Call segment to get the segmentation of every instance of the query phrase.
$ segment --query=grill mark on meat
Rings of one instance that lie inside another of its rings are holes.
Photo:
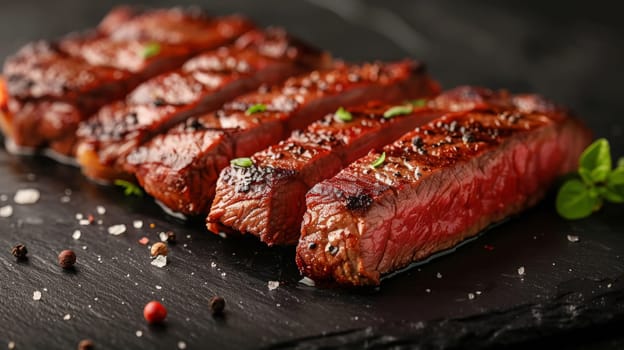
[[[203,54],[190,60],[180,69],[157,77],[140,85],[123,102],[105,107],[96,115],[83,124],[78,133],[80,144],[78,148],[78,160],[83,166],[83,172],[93,178],[104,181],[130,176],[125,170],[125,158],[129,152],[158,134],[193,115],[208,112],[218,108],[225,102],[255,88],[264,83],[275,84],[294,74],[325,65],[327,54],[311,48],[286,34],[283,30],[275,28],[266,31],[253,31],[244,35],[232,45]],[[194,118],[190,126],[196,129],[206,124]],[[219,122],[210,122],[210,127],[221,126]],[[136,115],[136,119],[128,120],[127,115]]]
[[[262,87],[255,93],[242,96],[227,104],[217,112],[204,115],[198,118],[201,122],[205,119],[216,122],[219,126],[228,129],[222,131],[212,144],[194,154],[191,163],[198,166],[178,173],[178,177],[184,179],[193,178],[188,171],[198,171],[203,164],[208,167],[212,167],[213,162],[212,158],[218,155],[215,150],[223,143],[227,143],[229,148],[233,150],[233,157],[247,157],[288,137],[293,130],[300,129],[342,106],[346,107],[378,99],[389,102],[403,102],[407,96],[420,95],[419,91],[427,91],[433,83],[424,74],[418,75],[413,73],[418,64],[408,61],[388,64],[370,63],[359,65],[347,65],[338,63],[330,69],[318,70],[303,76],[291,78],[282,85],[270,88]],[[157,176],[148,176],[144,178],[137,176],[139,182],[145,186],[147,192],[168,205],[174,210],[190,214],[207,214],[210,207],[202,205],[211,202],[217,180],[217,175],[203,186],[211,189],[206,192],[180,193],[178,198],[171,197],[165,202],[161,193],[170,193],[169,185],[159,180]],[[142,168],[141,173],[156,173],[179,165],[149,162],[131,154],[128,158],[129,165],[138,168]],[[184,133],[188,140],[200,138],[203,132],[185,130],[185,126],[179,125],[168,133]],[[166,134],[156,137],[143,147],[154,148],[158,144],[166,143],[170,135]],[[266,110],[250,114],[246,114],[247,108],[257,104],[266,105]],[[190,200],[194,208],[203,208],[202,211],[189,212],[190,203],[180,204]],[[287,154],[278,152],[269,156],[278,159]],[[310,156],[304,149],[300,156]],[[189,183],[188,187],[196,188],[196,185]],[[296,184],[298,188],[306,184]]]
[[[417,125],[422,125],[440,114],[427,108],[420,108],[407,115],[398,115],[388,119],[383,115],[392,106],[375,101],[347,109],[353,118],[348,121],[341,120],[332,112],[322,119],[313,123],[304,130],[294,131],[289,138],[251,156],[254,163],[253,169],[266,169],[266,171],[256,171],[257,176],[250,181],[242,181],[231,173],[240,171],[235,167],[228,167],[221,172],[211,212],[207,219],[209,226],[215,224],[258,236],[264,242],[270,245],[295,243],[299,236],[299,229],[304,212],[305,193],[316,183],[333,175],[349,163],[366,154],[370,149],[380,147],[394,140]],[[363,193],[343,198],[348,210],[364,212],[372,202],[372,198],[367,194]],[[420,97],[435,93],[435,89],[423,91]],[[276,177],[271,173],[281,170],[281,176]],[[246,191],[236,191],[243,185]],[[290,203],[286,208],[282,203]]]
[[[416,129],[383,149],[387,156],[384,164],[370,172],[369,164],[379,156],[381,151],[372,153],[355,162],[332,178],[318,184],[307,194],[307,209],[302,227],[302,236],[297,249],[297,263],[302,273],[318,282],[325,280],[347,285],[378,284],[380,276],[402,267],[415,260],[423,259],[437,251],[450,248],[490,224],[536,203],[557,176],[573,168],[580,153],[590,140],[589,132],[576,120],[567,116],[563,110],[548,103],[523,99],[521,105],[516,105],[517,97],[509,95],[501,100],[501,93],[482,93],[474,88],[473,93],[459,94],[456,90],[443,94],[430,103],[452,110],[435,121]],[[364,193],[370,194],[372,202],[366,211],[354,213],[346,208],[343,199]],[[324,247],[328,243],[342,247],[336,256],[308,248],[312,245]],[[473,100],[480,95],[484,100],[477,106],[465,103],[466,96]],[[535,111],[528,110],[526,106],[535,106]],[[420,148],[427,150],[426,155],[419,152]],[[419,168],[420,177],[413,170]],[[491,106],[488,99],[495,97]],[[393,176],[398,171],[401,177]]]
[[[2,116],[3,131],[13,142],[22,147],[37,148],[47,147],[66,155],[73,155],[76,129],[81,121],[87,118],[104,105],[122,98],[134,87],[146,79],[179,66],[189,57],[198,52],[229,42],[252,27],[248,21],[236,16],[211,19],[196,11],[188,11],[181,9],[138,11],[127,7],[114,9],[103,20],[97,29],[78,34],[71,34],[53,43],[42,41],[28,44],[4,63],[3,74],[11,78],[7,80],[10,99],[9,107]],[[148,57],[143,54],[145,47],[154,43],[159,45],[158,54]],[[63,106],[62,112],[57,106]]]

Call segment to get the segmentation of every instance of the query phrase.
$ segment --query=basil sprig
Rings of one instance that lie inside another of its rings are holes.
[[[120,179],[116,179],[115,181],[114,179],[114,185],[121,187],[124,189],[124,194],[127,196],[134,196],[141,197],[143,196],[143,192],[141,188],[137,185],[131,182],[124,180]]]
[[[616,168],[612,170],[612,163],[609,144],[607,140],[603,138],[597,140],[585,149],[581,155],[579,161],[578,177],[566,181],[559,190],[556,200],[556,209],[561,216],[567,219],[579,219],[587,217],[601,208],[604,200],[615,203],[624,203],[624,158],[620,158]]]

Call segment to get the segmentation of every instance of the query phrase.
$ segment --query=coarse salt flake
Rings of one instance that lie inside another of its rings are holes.
[[[1,196],[0,194],[0,201],[6,201],[8,200],[8,196],[6,194],[2,194]]]
[[[39,290],[33,292],[33,300],[38,301],[41,299],[42,295],[42,294]]]
[[[575,235],[567,235],[567,240],[570,242],[574,242],[572,243],[579,242],[579,236]]]
[[[316,286],[315,285],[315,281],[308,277],[304,277],[298,282],[300,283],[307,286],[312,287]]]
[[[519,267],[517,271],[519,276],[520,274],[521,276],[525,275],[525,268],[526,267],[523,266]]]
[[[158,255],[157,257],[152,260],[151,265],[161,268],[167,265],[167,257],[163,255]]]
[[[442,275],[439,271],[436,275],[437,278],[440,279],[442,278]]]
[[[469,300],[473,300],[475,298],[475,294],[473,293],[468,293],[468,298]]]
[[[162,242],[166,242],[168,240],[168,236],[166,232],[160,232],[159,235],[159,237]]]
[[[162,286],[158,285],[157,285],[154,287],[158,290],[161,290],[162,288]]]
[[[27,205],[28,204],[33,204],[37,202],[39,200],[40,196],[40,192],[36,189],[22,189],[17,191],[14,197],[14,202],[17,204]]]
[[[5,205],[7,206],[0,207],[0,217],[5,218],[9,217],[13,215],[13,207],[9,205]]]
[[[268,289],[270,290],[274,290],[278,288],[280,284],[279,281],[268,281]]]
[[[83,226],[87,226],[90,225],[91,222],[90,221],[86,219],[81,219],[83,220],[79,220],[79,225]]]
[[[179,341],[177,345],[178,345],[178,349],[183,350],[187,348],[187,346],[185,342],[183,341]]]
[[[136,336],[138,337],[142,337],[143,333],[141,330],[137,330],[135,333]]]
[[[16,347],[16,343],[13,341],[9,341],[8,344],[8,349],[10,350],[14,350]]]
[[[126,225],[122,224],[118,224],[120,225],[114,225],[109,227],[108,229],[108,233],[112,235],[120,235],[126,232]]]
[[[107,212],[106,211],[105,207],[101,206],[97,206],[96,209],[96,210],[99,215],[103,215]]]
[[[63,320],[64,320],[66,321],[71,319],[71,315],[70,314],[66,314],[65,316],[64,314]]]
[[[79,230],[75,230],[72,235],[72,238],[75,240],[79,240],[81,237],[81,231]]]
[[[133,220],[133,227],[136,229],[141,229],[143,226],[143,221],[139,220],[135,220],[134,222]]]

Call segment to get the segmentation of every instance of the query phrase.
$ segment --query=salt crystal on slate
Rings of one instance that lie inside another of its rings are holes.
[[[314,280],[313,280],[308,277],[304,277],[298,282],[300,283],[307,286],[312,287],[316,286],[315,285],[315,284]]]
[[[279,281],[268,281],[268,289],[270,290],[274,290],[278,288],[280,284]]]
[[[33,300],[38,301],[41,299],[42,295],[43,294],[39,291],[34,291],[33,296]]]
[[[83,214],[79,213],[76,213],[75,216],[76,220],[82,220],[83,218]]]
[[[137,330],[135,333],[137,337],[142,337],[143,333],[141,330]]]
[[[475,298],[475,294],[473,293],[468,293],[468,298],[469,300],[473,300]]]
[[[9,205],[1,207],[0,208],[0,217],[5,218],[9,217],[13,215],[13,207]]]
[[[436,275],[437,278],[440,279],[442,278],[442,274],[438,272]]]
[[[178,349],[184,350],[184,348],[185,350],[187,346],[185,342],[183,341],[179,341],[177,345],[178,345]]]
[[[108,229],[108,233],[112,235],[118,235],[122,234],[126,232],[126,225],[122,224],[118,224],[120,225],[114,225],[109,227]]]
[[[576,235],[567,235],[567,238],[569,242],[577,242],[579,241],[579,237]]]
[[[18,204],[24,204],[22,205],[32,204],[36,203],[39,200],[40,196],[40,192],[36,189],[22,189],[17,191],[14,197],[14,202]]]
[[[483,293],[480,291],[476,291],[475,293],[476,295],[480,295]]]
[[[9,341],[8,344],[8,348],[9,350],[13,350],[16,349],[16,343],[13,341]]]
[[[135,220],[134,222],[133,220],[133,227],[136,229],[141,229],[143,226],[143,221],[139,220]]]
[[[90,221],[86,219],[83,219],[79,221],[79,225],[83,226],[87,226],[90,225]]]
[[[519,275],[523,276],[524,274],[525,276],[525,270],[524,266],[520,266],[522,267],[519,267],[517,271]]]
[[[71,319],[71,315],[69,314],[67,314],[63,317],[64,318],[62,319],[66,321]]]
[[[75,230],[72,235],[72,238],[75,240],[79,240],[81,237],[81,231],[79,230]]]
[[[217,264],[215,262],[211,262],[211,266],[212,268],[216,268],[217,266]]]
[[[101,206],[97,206],[96,209],[96,210],[99,215],[103,215],[107,212],[106,211],[105,207]]]
[[[163,255],[159,255],[154,259],[152,260],[151,265],[161,268],[167,265],[167,257]]]
[[[162,288],[162,286],[158,285],[157,285],[154,287],[158,290],[161,290]]]
[[[0,201],[6,201],[8,200],[8,196],[4,194],[3,194],[1,195],[0,196]]]

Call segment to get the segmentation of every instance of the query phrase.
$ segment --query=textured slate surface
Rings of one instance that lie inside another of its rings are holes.
[[[380,288],[354,291],[313,289],[299,284],[293,249],[268,249],[251,239],[225,239],[205,233],[199,223],[182,223],[163,214],[151,200],[126,198],[120,192],[87,182],[76,170],[44,159],[14,157],[0,150],[0,192],[16,210],[11,218],[0,218],[0,348],[13,340],[19,349],[72,348],[83,338],[92,338],[100,348],[150,348],[175,349],[182,340],[190,348],[364,348],[402,347],[441,348],[553,345],[574,348],[621,348],[624,344],[620,329],[624,323],[624,227],[622,206],[609,206],[589,220],[566,222],[555,215],[552,195],[532,210],[497,227],[451,254],[385,280]],[[202,4],[214,13],[242,12],[265,25],[280,25],[347,60],[390,59],[410,56],[425,60],[444,86],[471,84],[510,88],[514,91],[536,91],[574,108],[599,136],[609,137],[615,155],[624,156],[622,106],[619,83],[624,77],[618,63],[623,62],[622,29],[616,12],[600,6],[587,7],[581,2],[568,2],[565,8],[530,1],[510,8],[492,0],[462,4],[452,1],[319,1],[233,1]],[[0,4],[0,55],[5,57],[27,41],[92,26],[115,2],[66,0],[53,2],[23,1]],[[147,248],[136,241],[144,235],[155,241],[159,231],[175,230],[180,242],[171,248],[170,263],[164,270],[151,266]],[[163,300],[170,313],[165,327],[147,327],[142,319],[142,306],[151,299]],[[78,253],[77,271],[68,274],[56,266],[56,254],[69,247]],[[11,199],[18,188],[38,188],[43,196],[32,206],[16,206]],[[215,294],[223,295],[228,302],[226,318],[213,320],[208,311],[208,299]],[[16,242],[28,245],[30,260],[18,264],[8,252]],[[74,214],[93,214],[103,225],[79,226]],[[110,236],[105,228],[122,222],[130,228],[122,236]],[[269,292],[267,284],[271,279],[282,282],[279,288]],[[132,220],[144,220],[144,229],[132,229]],[[66,189],[71,189],[70,203],[60,203]],[[581,242],[568,242],[567,234],[579,235]],[[83,232],[79,241],[70,237],[76,228]],[[43,292],[41,301],[31,299],[35,290]],[[98,204],[108,209],[104,215],[95,214]],[[153,5],[174,5],[166,1],[154,1]],[[518,267],[525,267],[526,275],[518,276]]]

